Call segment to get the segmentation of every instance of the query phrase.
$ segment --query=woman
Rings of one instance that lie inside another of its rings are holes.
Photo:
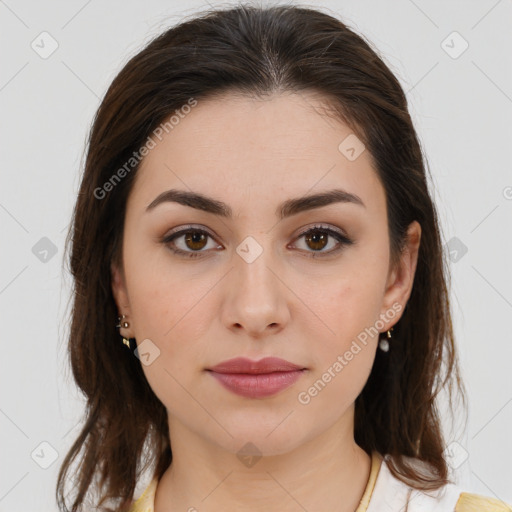
[[[94,120],[83,179],[74,214],[70,263],[76,285],[69,350],[75,379],[89,401],[85,425],[61,467],[57,490],[60,509],[65,511],[64,482],[74,460],[84,448],[75,480],[74,512],[95,491],[92,505],[118,511],[236,510],[241,511],[426,511],[511,510],[502,502],[464,492],[450,481],[438,411],[434,399],[442,388],[463,393],[454,345],[446,273],[436,211],[429,194],[422,154],[400,84],[371,47],[341,22],[316,10],[294,7],[259,8],[242,6],[191,19],[161,34],[127,63],[110,87]],[[136,485],[151,464],[150,481],[142,496],[135,496]]]

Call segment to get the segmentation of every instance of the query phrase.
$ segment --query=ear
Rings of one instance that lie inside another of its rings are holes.
[[[124,315],[126,316],[125,320],[129,321],[130,327],[128,328],[120,328],[120,334],[126,337],[133,337],[133,330],[130,319],[131,314],[130,305],[124,274],[124,270],[116,264],[112,262],[111,265],[111,284],[113,296],[116,303],[119,315]]]
[[[421,235],[421,226],[417,221],[413,221],[408,227],[407,238],[404,248],[399,258],[399,262],[394,268],[390,269],[386,286],[381,314],[387,319],[386,312],[392,309],[396,311],[392,304],[400,304],[401,308],[385,328],[385,330],[389,330],[392,326],[398,322],[402,315],[409,298],[412,291],[418,257]]]

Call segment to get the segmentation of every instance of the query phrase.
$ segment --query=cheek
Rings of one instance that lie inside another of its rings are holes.
[[[353,353],[350,361],[345,359],[344,353],[336,354],[329,363],[317,373],[311,376],[311,379],[302,386],[297,396],[298,407],[311,418],[323,418],[327,423],[334,422],[350,408],[363,389],[369,377],[374,360],[375,352],[370,346],[361,345],[358,353]]]
[[[354,401],[365,385],[373,365],[379,336],[375,324],[379,317],[385,276],[383,262],[372,263],[368,261],[355,261],[351,264],[346,264],[338,279],[330,279],[329,284],[309,295],[308,304],[315,313],[315,321],[308,324],[308,339],[317,340],[311,359],[313,371],[305,386],[300,390],[306,392],[305,401],[310,400],[316,404],[313,409],[321,404],[332,403],[333,409],[330,414],[339,414]]]
[[[299,391],[303,393],[298,398],[299,403],[308,406],[308,414],[330,416],[333,420],[341,414],[353,403],[364,387],[372,368],[376,352],[378,334],[372,327],[378,317],[380,304],[378,288],[365,281],[357,284],[350,281],[314,297],[314,303],[322,322],[322,336],[314,336],[311,331],[308,337],[313,340],[317,340],[311,353],[312,370],[311,374]]]
[[[215,301],[218,276],[203,274],[197,277],[177,271],[174,267],[171,272],[164,264],[154,264],[150,266],[145,264],[140,266],[132,283],[135,294],[133,304],[137,337],[142,339],[149,338],[160,348],[162,361],[173,371],[181,371],[182,367],[177,362],[191,359],[190,364],[199,364],[198,354],[207,336],[207,332],[218,311],[218,305]]]
[[[309,291],[307,295],[310,309],[320,321],[315,321],[315,325],[320,325],[324,333],[323,337],[327,342],[327,346],[340,349],[367,327],[373,326],[379,315],[383,297],[384,278],[380,274],[380,268],[367,266],[363,270],[359,264],[358,268],[345,268],[342,276],[337,279],[330,279],[328,284],[320,289],[316,289],[313,293]]]
[[[127,238],[127,245],[132,249],[125,252],[125,264],[128,288],[130,296],[130,304],[134,317],[135,326],[139,337],[157,338],[163,341],[165,335],[175,329],[179,322],[194,305],[194,293],[196,303],[198,296],[194,289],[193,283],[183,279],[173,266],[170,255],[163,247],[152,247],[149,242],[144,246],[135,242],[137,236]],[[139,238],[144,238],[142,233]]]
[[[143,370],[150,386],[168,410],[173,412],[191,409],[190,396],[187,390],[190,377],[201,369],[205,361],[203,351],[207,328],[211,324],[212,300],[211,289],[215,283],[203,277],[202,280],[186,279],[175,273],[171,276],[152,268],[144,267],[143,271],[138,273],[132,284],[136,294],[132,304],[136,317],[136,341],[149,339],[158,347],[159,355],[150,365],[143,365]],[[202,414],[199,409],[196,414]]]

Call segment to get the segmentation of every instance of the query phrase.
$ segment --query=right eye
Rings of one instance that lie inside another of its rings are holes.
[[[213,236],[205,230],[193,227],[189,227],[172,233],[166,236],[161,242],[165,244],[176,254],[186,257],[202,257],[203,253],[208,251],[203,250],[208,245],[208,238],[213,239]],[[212,248],[219,248],[220,246],[213,244]],[[178,245],[177,241],[181,241],[181,244]]]

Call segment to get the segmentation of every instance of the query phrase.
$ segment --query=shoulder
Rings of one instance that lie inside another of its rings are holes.
[[[393,475],[386,464],[388,456],[384,456],[370,501],[366,512],[394,512],[398,510],[408,510],[408,512],[512,512],[512,507],[498,500],[467,492],[457,485],[451,483],[432,491],[421,491],[413,488]],[[425,465],[414,458],[408,461],[413,465],[418,465],[418,469]]]
[[[493,498],[487,497],[472,493],[466,492],[461,492],[455,508],[455,512],[512,512],[512,507],[501,501]]]

